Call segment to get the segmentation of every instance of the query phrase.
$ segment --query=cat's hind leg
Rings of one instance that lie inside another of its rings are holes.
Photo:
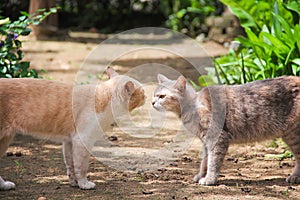
[[[291,175],[286,178],[286,182],[293,183],[300,183],[300,124],[298,124],[295,129],[292,130],[285,133],[283,137],[282,137],[285,142],[289,147],[292,152],[294,157],[295,157],[295,165]]]
[[[95,184],[94,183],[87,180],[87,174],[89,163],[89,159],[90,155],[86,148],[83,146],[82,142],[79,137],[80,136],[76,136],[72,139],[73,155],[74,169],[76,178],[79,188],[84,189],[93,189],[95,188]]]
[[[10,143],[14,136],[14,134],[10,134],[6,136],[3,136],[0,140],[0,156],[2,156],[6,151]],[[15,188],[15,184],[12,182],[8,181],[4,181],[2,177],[0,175],[0,190],[8,190],[13,189]]]
[[[63,142],[63,152],[64,160],[67,170],[67,174],[69,178],[69,182],[72,187],[74,187],[78,186],[78,185],[75,174],[73,159],[73,153],[72,142],[70,141],[65,141],[67,142]]]
[[[194,176],[194,182],[198,183],[200,179],[205,177],[207,172],[207,165],[208,157],[207,150],[205,146],[203,146],[202,159],[201,161],[199,173]]]

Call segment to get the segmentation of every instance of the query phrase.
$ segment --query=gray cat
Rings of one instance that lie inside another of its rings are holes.
[[[296,161],[292,174],[285,180],[290,183],[300,183],[300,77],[285,76],[277,78],[260,81],[255,81],[244,85],[226,86],[212,86],[203,88],[200,92],[196,92],[191,85],[187,83],[185,78],[181,76],[176,80],[171,80],[160,74],[158,76],[159,84],[154,93],[152,104],[155,109],[161,111],[171,111],[177,113],[186,128],[191,132],[197,135],[203,141],[203,155],[199,173],[194,177],[194,181],[202,185],[215,185],[226,153],[230,143],[242,143],[272,139],[278,137],[282,137],[293,153]]]

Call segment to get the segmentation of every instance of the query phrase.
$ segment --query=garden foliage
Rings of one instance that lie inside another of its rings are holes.
[[[215,1],[207,0],[188,0],[176,1],[164,0],[161,5],[166,9],[164,9],[167,16],[166,26],[172,29],[186,34],[192,37],[195,37],[201,33],[206,32],[207,28],[205,25],[205,19],[216,11],[216,5]]]
[[[239,84],[257,80],[276,77],[284,75],[291,75],[300,76],[300,25],[299,21],[300,15],[300,2],[293,0],[288,1],[278,0],[264,0],[260,1],[244,0],[239,1],[227,0],[221,0],[225,4],[229,6],[233,13],[239,18],[241,25],[245,30],[247,37],[242,36],[235,39],[239,42],[239,47],[231,49],[229,53],[214,60],[215,69],[209,69],[209,76],[203,76],[199,78],[199,84],[205,85],[203,80],[208,80],[205,82],[211,83],[211,76],[215,82],[230,84]]]
[[[12,21],[8,18],[0,18],[0,78],[13,78],[30,77],[37,78],[38,74],[36,70],[30,69],[30,62],[26,61],[22,61],[24,55],[21,49],[22,45],[20,38],[20,36],[28,36],[32,30],[28,27],[31,25],[36,25],[40,24],[42,20],[52,13],[55,13],[57,9],[53,8],[49,10],[51,11],[39,10],[35,15],[31,16],[25,12],[21,12],[21,15],[18,20]]]

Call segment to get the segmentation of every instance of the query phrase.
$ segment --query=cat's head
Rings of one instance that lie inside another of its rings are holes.
[[[183,99],[187,84],[186,83],[186,79],[182,76],[181,76],[176,80],[171,80],[164,76],[165,75],[158,74],[158,81],[159,85],[158,86],[154,92],[152,103],[152,105],[156,110],[161,111],[169,111],[174,112],[180,115],[181,111],[181,107],[180,104],[182,99]]]
[[[144,90],[141,85],[138,81],[134,79],[124,75],[120,75],[111,67],[107,67],[106,72],[109,78],[110,83],[114,89],[115,93],[115,97],[120,101],[127,104],[129,111],[131,111],[136,108],[141,106],[145,103],[146,97]]]

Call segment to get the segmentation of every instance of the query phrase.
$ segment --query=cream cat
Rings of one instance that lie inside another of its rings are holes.
[[[300,183],[300,77],[287,76],[261,81],[255,81],[244,85],[226,86],[212,86],[204,88],[197,93],[182,75],[176,80],[170,80],[162,75],[158,75],[159,85],[155,91],[152,104],[154,108],[160,111],[171,111],[177,113],[186,128],[191,132],[199,136],[203,143],[203,155],[199,173],[194,177],[194,181],[202,185],[216,185],[221,166],[230,143],[241,143],[257,141],[279,137],[283,139],[292,151],[296,161],[292,174],[286,178],[286,181],[292,183]]]
[[[106,71],[110,79],[97,85],[82,85],[74,86],[71,84],[67,84],[44,80],[34,79],[0,79],[0,153],[1,155],[5,152],[14,136],[17,133],[29,134],[35,136],[56,141],[63,141],[63,153],[70,184],[72,186],[78,186],[82,189],[93,189],[95,184],[87,180],[87,176],[89,153],[86,148],[93,146],[96,135],[108,128],[114,121],[112,113],[113,106],[120,111],[126,112],[144,104],[145,99],[144,90],[136,84],[137,81],[126,76],[118,75],[112,68],[108,67]],[[15,188],[15,184],[8,181],[4,181],[0,176],[0,189],[7,190]]]

